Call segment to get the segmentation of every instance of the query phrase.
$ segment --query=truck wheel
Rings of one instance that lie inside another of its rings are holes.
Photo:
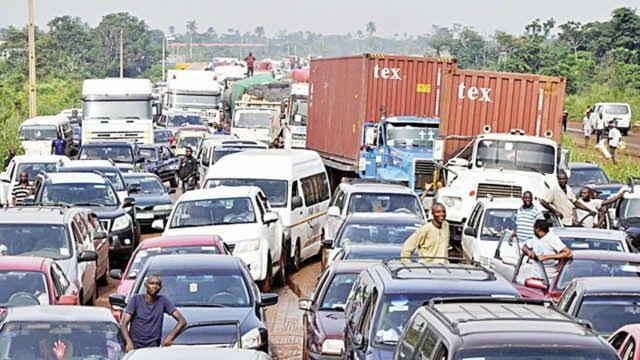
[[[273,272],[271,256],[269,254],[267,264],[267,273],[265,279],[261,282],[260,287],[260,291],[264,293],[267,292],[271,291],[273,282]]]
[[[178,187],[179,183],[179,176],[177,172],[173,174],[173,177],[168,181],[170,182],[170,186],[174,188]]]
[[[624,129],[626,130],[622,130],[621,132],[623,136],[627,136],[628,134],[628,129]]]

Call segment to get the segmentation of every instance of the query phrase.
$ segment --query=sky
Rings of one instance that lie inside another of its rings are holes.
[[[201,33],[211,26],[220,34],[231,28],[252,32],[259,25],[263,26],[269,36],[274,35],[280,30],[285,29],[290,32],[301,30],[327,34],[343,34],[363,30],[368,21],[375,21],[378,36],[390,36],[396,33],[421,34],[431,32],[433,24],[448,26],[456,23],[473,27],[482,34],[493,34],[495,29],[518,34],[524,32],[524,26],[537,18],[544,20],[553,17],[557,24],[570,20],[584,22],[608,20],[613,9],[620,7],[640,8],[640,0],[383,0],[143,0],[35,0],[35,18],[38,26],[46,28],[46,23],[54,17],[64,15],[78,16],[94,27],[105,14],[116,12],[128,12],[142,19],[152,28],[166,31],[170,25],[175,26],[178,33],[184,32],[186,21],[195,20]],[[0,27],[26,25],[28,8],[27,0],[0,0]]]

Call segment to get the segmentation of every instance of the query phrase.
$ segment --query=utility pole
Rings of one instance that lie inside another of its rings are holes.
[[[124,49],[123,42],[123,30],[121,27],[120,34],[120,78],[123,78],[123,68],[124,62],[123,55],[124,57],[123,50]]]
[[[162,45],[162,79],[163,81],[166,80],[165,77],[165,68],[166,64],[165,63],[165,46],[167,41],[166,37],[163,36]]]
[[[29,116],[33,117],[37,116],[36,89],[36,73],[35,50],[35,35],[34,12],[34,0],[28,0],[28,38],[29,68]]]

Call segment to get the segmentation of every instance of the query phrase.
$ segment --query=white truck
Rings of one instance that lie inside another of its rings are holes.
[[[270,133],[272,142],[277,137],[283,137],[284,148],[291,149],[289,148],[306,149],[306,134],[308,114],[309,88],[309,83],[291,83],[291,93],[288,99],[284,100],[281,107],[280,114],[276,121],[272,121]]]
[[[268,145],[271,143],[270,133],[270,127],[273,116],[278,117],[279,110],[281,105],[279,102],[272,102],[261,100],[256,100],[252,99],[248,101],[240,101],[236,103],[233,113],[231,134],[236,135],[239,139],[260,141]]]
[[[445,206],[447,213],[447,220],[450,224],[454,238],[459,239],[462,226],[470,215],[478,199],[491,197],[498,198],[520,198],[523,191],[531,191],[537,201],[550,187],[557,183],[556,177],[558,169],[568,169],[568,152],[564,150],[552,139],[525,135],[520,132],[511,134],[487,133],[477,136],[462,150],[443,165],[446,172],[446,186],[438,190],[437,201]],[[434,145],[434,159],[441,159],[440,150],[444,144],[440,142]]]
[[[220,85],[214,72],[207,70],[168,70],[167,79],[166,108],[170,111],[176,111],[187,112],[197,114],[210,123],[219,122],[220,116],[219,104],[221,95]]]
[[[82,92],[83,107],[82,136],[82,143],[112,141],[133,141],[138,143],[149,144],[153,143],[152,85],[149,79],[113,78],[89,79],[84,81]]]

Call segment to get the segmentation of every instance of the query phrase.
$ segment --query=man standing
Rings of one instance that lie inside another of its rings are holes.
[[[617,164],[616,157],[616,151],[618,147],[620,141],[622,137],[621,132],[617,128],[616,120],[610,123],[610,129],[608,133],[608,142],[611,158],[614,164]]]
[[[195,188],[198,180],[197,160],[192,156],[192,147],[186,147],[185,151],[185,155],[182,159],[178,170],[179,176],[182,182],[182,192],[184,193]]]
[[[446,210],[443,204],[435,203],[431,207],[432,219],[413,233],[404,243],[401,250],[401,258],[409,258],[416,249],[418,250],[418,256],[425,259],[418,259],[422,262],[445,263],[448,256],[450,235],[448,222],[445,220],[446,216]],[[426,259],[430,257],[435,257],[440,259]]]
[[[253,76],[254,72],[254,64],[256,59],[255,58],[250,51],[248,55],[244,60],[247,65],[247,76],[249,77]]]
[[[534,230],[535,236],[530,239],[522,248],[523,252],[531,259],[537,259],[543,264],[548,275],[554,274],[559,260],[572,257],[571,250],[562,242],[560,238],[555,235],[549,234],[549,225],[547,221],[543,220],[537,220],[534,224]]]
[[[584,136],[584,145],[585,149],[588,146],[590,137],[592,130],[592,123],[591,125],[590,115],[589,111],[585,111],[585,115],[583,118],[582,125]]]
[[[8,166],[11,160],[15,157],[16,153],[16,151],[15,147],[10,147],[8,156],[5,158],[4,163],[4,168],[5,170]]]
[[[600,143],[601,138],[604,134],[604,121],[601,115],[596,114],[595,124],[596,136],[596,144]]]
[[[171,346],[175,337],[187,324],[183,316],[169,299],[159,294],[162,287],[162,281],[158,275],[150,275],[145,282],[146,294],[138,294],[134,295],[130,298],[124,311],[120,325],[120,329],[126,341],[126,351],[128,352],[134,349],[150,347],[167,346]],[[177,322],[173,329],[161,343],[164,314],[170,314]]]
[[[62,134],[58,132],[57,137],[57,138],[52,141],[51,150],[51,154],[60,155],[66,155],[66,141],[62,138]]]
[[[14,206],[21,205],[24,199],[30,194],[31,188],[28,182],[28,173],[24,171],[19,173],[19,180],[17,184],[13,187],[12,192],[13,201],[12,202]]]
[[[595,216],[596,212],[590,209],[577,201],[571,188],[567,185],[568,177],[564,170],[558,170],[557,179],[557,185],[554,185],[549,188],[544,198],[540,200],[541,205],[556,215],[565,226],[573,226],[575,218],[574,215],[574,207],[584,210]]]
[[[541,210],[533,205],[533,194],[529,191],[524,191],[521,198],[523,203],[522,207],[517,210],[515,224],[516,222],[516,231],[511,234],[510,241],[515,237],[517,237],[518,241],[524,243],[528,242],[532,238],[534,237],[534,229],[533,229],[535,221],[540,220],[544,220],[544,216]]]
[[[216,130],[212,133],[215,135],[229,135],[229,132],[224,128],[224,124],[220,123],[216,128]]]
[[[568,114],[569,116],[567,109],[566,111],[566,107],[564,110],[563,108],[562,119],[562,127],[564,132],[566,132],[567,128]]]
[[[624,195],[629,189],[624,189],[614,196],[603,201],[598,198],[594,198],[592,189],[586,186],[580,189],[578,202],[582,204],[586,207],[595,212],[600,211],[602,207],[604,207],[614,203]],[[598,223],[595,222],[595,216],[593,216],[588,212],[580,209],[576,209],[576,213],[579,225],[586,228],[597,227],[601,224],[604,219],[603,213],[598,214]]]

